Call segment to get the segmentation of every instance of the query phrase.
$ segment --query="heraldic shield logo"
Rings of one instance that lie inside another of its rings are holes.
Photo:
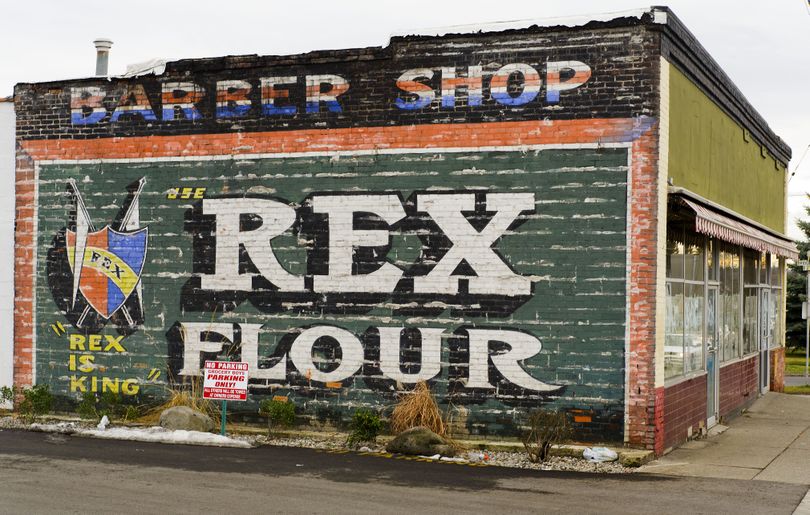
[[[148,244],[148,227],[140,227],[139,197],[146,180],[142,178],[127,186],[127,196],[113,222],[98,230],[94,224],[75,181],[70,179],[66,186],[75,206],[65,228],[54,239],[54,244],[48,256],[48,271],[49,283],[54,299],[69,321],[78,329],[89,331],[97,330],[111,322],[121,331],[128,332],[133,331],[143,323],[142,294],[141,278],[146,259]]]
[[[107,319],[120,308],[133,292],[139,282],[146,255],[148,227],[132,232],[118,232],[106,226],[101,230],[87,234],[79,275],[78,288],[87,301],[103,318]],[[76,232],[68,231],[66,235],[66,247],[71,269],[75,277],[77,273],[76,260],[80,258],[81,252],[76,245]]]

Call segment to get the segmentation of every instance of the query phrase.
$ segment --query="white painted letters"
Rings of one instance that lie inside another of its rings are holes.
[[[518,331],[510,330],[468,329],[470,351],[469,372],[467,388],[495,388],[488,380],[488,360],[491,359],[494,366],[507,380],[516,385],[529,390],[538,391],[550,391],[560,389],[555,385],[550,385],[536,379],[526,372],[519,362],[532,357],[541,352],[542,346],[540,341],[532,335]],[[492,341],[507,343],[511,349],[507,352],[498,354],[490,354],[489,346]]]
[[[244,323],[240,324],[241,330],[241,356],[243,361],[248,363],[250,376],[252,378],[274,381],[284,381],[286,378],[286,365],[287,359],[286,355],[277,363],[273,366],[269,368],[259,368],[258,351],[258,337],[262,324],[252,324]]]
[[[189,376],[196,376],[201,375],[200,364],[201,353],[217,353],[222,351],[223,346],[222,342],[202,341],[202,333],[215,333],[221,335],[232,343],[234,336],[234,327],[232,323],[209,323],[185,322],[180,324],[181,329],[184,336],[183,347],[183,367],[179,374]]]
[[[475,207],[475,195],[471,193],[457,194],[424,194],[417,197],[417,210],[427,212],[451,241],[453,245],[427,275],[414,278],[414,292],[424,293],[457,294],[459,277],[451,275],[462,260],[466,260],[478,276],[469,277],[469,292],[473,294],[491,294],[511,296],[531,294],[531,279],[515,274],[495,252],[492,247],[522,211],[534,210],[534,193],[504,194],[486,194],[486,210],[497,212],[479,233],[468,221],[461,211],[473,211]]]
[[[441,336],[444,330],[436,328],[418,328],[421,335],[421,364],[419,372],[413,373],[405,373],[401,371],[400,360],[400,337],[404,328],[396,327],[378,327],[380,342],[380,365],[382,373],[389,378],[402,383],[409,384],[430,380],[441,372]]]
[[[201,276],[201,288],[209,290],[229,290],[248,291],[252,289],[252,276],[247,274],[239,274],[239,245],[243,244],[252,261],[264,278],[271,282],[282,291],[303,291],[304,281],[303,277],[291,274],[284,269],[278,261],[270,245],[271,240],[285,231],[293,225],[296,216],[293,208],[287,204],[265,199],[224,198],[222,199],[204,199],[203,204],[203,215],[216,215],[216,248],[215,275],[205,274]],[[240,231],[240,215],[258,215],[263,222],[259,228],[247,231]]]
[[[467,332],[469,345],[468,375],[465,388],[495,390],[489,379],[490,362],[507,381],[526,390],[544,392],[557,390],[562,387],[540,381],[527,372],[521,362],[537,355],[542,349],[542,343],[531,334],[515,330],[501,329],[469,328]],[[302,329],[293,342],[288,358],[306,379],[324,383],[342,382],[360,372],[365,359],[365,351],[359,337],[340,327],[321,325]],[[258,338],[261,324],[206,323],[187,322],[180,324],[184,334],[183,368],[179,374],[192,376],[201,375],[200,364],[201,353],[222,353],[224,343],[201,340],[203,333],[218,334],[233,343],[236,324],[241,330],[241,359],[249,364],[250,378],[283,384],[287,378],[287,356],[268,369],[259,369]],[[380,347],[380,369],[384,377],[407,385],[433,379],[441,373],[441,347],[443,328],[418,328],[421,338],[421,361],[419,371],[414,373],[402,372],[400,358],[400,343],[403,327],[378,327]],[[313,358],[313,346],[321,337],[330,337],[340,345],[342,355],[338,367],[329,372],[320,371]],[[490,351],[491,342],[502,342],[510,347],[507,352],[495,353]]]
[[[297,369],[309,379],[321,382],[339,382],[349,378],[357,372],[363,364],[364,356],[363,348],[358,338],[350,332],[334,326],[315,326],[304,330],[294,341],[290,353],[290,358]],[[341,347],[342,355],[339,366],[331,372],[324,372],[318,369],[313,359],[312,352],[313,346],[320,337],[330,337],[335,339]]]
[[[354,213],[369,213],[377,215],[391,226],[406,215],[397,195],[324,195],[314,197],[312,203],[314,213],[328,213],[329,245],[329,275],[318,275],[314,277],[314,290],[324,292],[346,292],[391,293],[402,274],[402,270],[390,263],[385,263],[377,270],[369,274],[352,275],[353,253],[355,247],[364,246],[383,246],[389,243],[389,232],[381,230],[366,230],[354,229]]]

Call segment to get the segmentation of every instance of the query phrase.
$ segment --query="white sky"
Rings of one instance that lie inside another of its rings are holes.
[[[648,7],[637,0],[415,0],[393,2],[382,0],[285,0],[199,0],[191,1],[139,0],[135,2],[84,0],[30,0],[22,2],[5,2],[0,11],[0,96],[12,95],[14,83],[67,79],[93,75],[95,63],[94,39],[105,36],[113,40],[110,69],[112,74],[123,73],[126,65],[154,58],[181,58],[247,54],[288,54],[314,50],[386,45],[389,35],[429,27],[575,15]],[[810,142],[810,10],[806,0],[670,0],[667,4],[705,46],[778,135],[791,146],[795,155],[790,167],[792,173]],[[805,193],[810,191],[810,154],[789,184],[789,236],[802,237],[791,221],[804,215]]]

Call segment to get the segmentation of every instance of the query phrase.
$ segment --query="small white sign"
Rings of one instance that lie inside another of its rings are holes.
[[[808,303],[809,302],[805,301],[802,304],[802,319],[805,320],[808,318]]]
[[[247,396],[248,372],[249,368],[248,363],[242,362],[206,361],[204,371],[203,398],[215,400],[238,400],[242,401],[246,400]]]

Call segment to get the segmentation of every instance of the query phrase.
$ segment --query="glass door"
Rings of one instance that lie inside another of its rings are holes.
[[[717,418],[719,405],[718,398],[718,383],[717,379],[718,373],[717,361],[718,353],[718,331],[717,318],[718,286],[709,286],[707,290],[706,315],[706,358],[707,380],[707,426],[711,427],[717,422]]]
[[[770,307],[770,290],[764,288],[760,288],[759,305],[759,370],[760,390],[763,394],[769,390],[769,354],[771,334]]]

